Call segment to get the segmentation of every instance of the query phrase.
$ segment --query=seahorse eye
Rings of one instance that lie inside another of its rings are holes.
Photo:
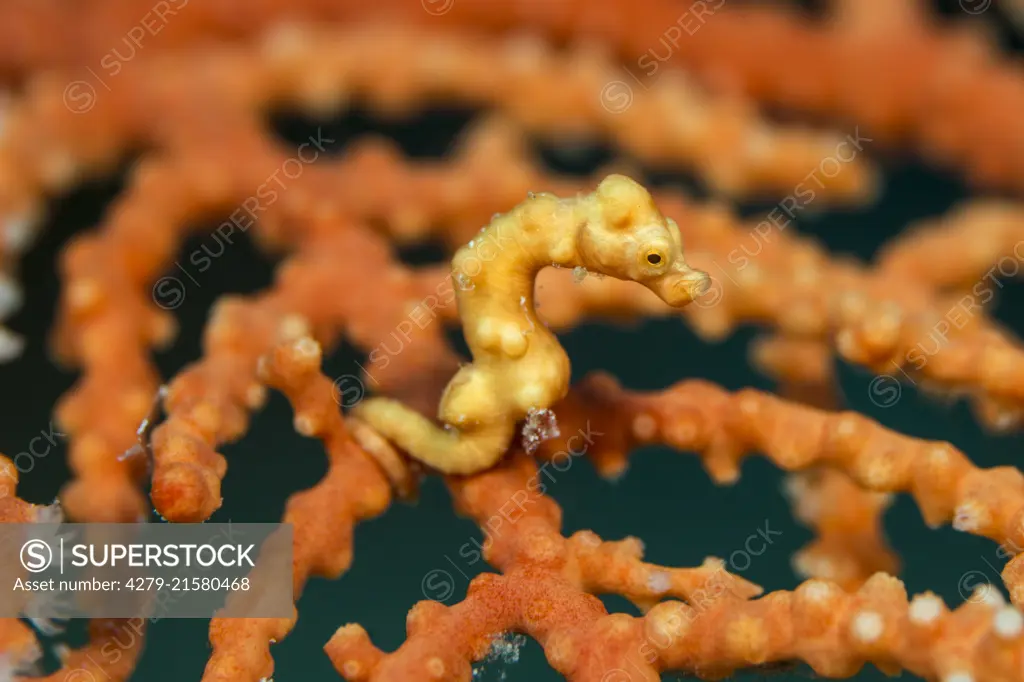
[[[640,252],[640,264],[643,268],[658,271],[667,263],[667,257],[664,248],[657,246],[647,246]]]

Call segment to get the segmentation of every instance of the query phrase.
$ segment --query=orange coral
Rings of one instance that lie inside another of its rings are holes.
[[[558,508],[542,495],[492,547],[487,560],[502,570],[504,575],[484,574],[474,579],[464,601],[450,608],[433,601],[420,602],[409,613],[406,642],[394,653],[384,654],[371,645],[364,630],[357,625],[342,626],[325,648],[340,673],[353,682],[368,680],[468,679],[472,662],[485,656],[495,632],[524,631],[541,643],[549,662],[569,680],[657,680],[661,670],[689,670],[713,679],[752,665],[796,659],[807,662],[816,672],[829,677],[849,677],[870,661],[888,673],[906,669],[927,678],[946,679],[956,673],[976,679],[1018,679],[1024,648],[1024,623],[1016,608],[1001,606],[996,598],[970,603],[950,612],[936,596],[923,593],[909,602],[901,581],[879,572],[855,592],[846,592],[833,583],[812,579],[791,592],[774,592],[754,600],[712,561],[700,568],[682,591],[687,603],[672,600],[660,602],[640,618],[608,613],[590,592],[644,590],[661,569],[649,565],[635,572],[640,560],[638,547],[605,548],[599,537],[586,531],[567,539],[560,535]],[[519,457],[498,469],[452,486],[459,508],[483,525],[517,491],[526,490],[537,469],[533,461]],[[603,577],[594,582],[592,571]]]
[[[1021,133],[1012,112],[1024,96],[1024,89],[1013,67],[979,32],[944,26],[931,15],[922,0],[908,0],[899,12],[875,3],[836,2],[831,16],[819,21],[775,7],[735,7],[719,0],[708,0],[688,9],[666,0],[604,2],[599,9],[575,1],[559,0],[540,5],[522,0],[498,4],[483,0],[405,2],[398,0],[376,2],[290,3],[265,0],[256,5],[230,0],[200,3],[172,0],[156,18],[151,3],[96,0],[71,9],[49,2],[27,7],[7,5],[1,26],[6,27],[0,59],[4,71],[15,75],[35,66],[104,65],[106,75],[131,63],[137,53],[156,52],[211,38],[238,40],[252,37],[286,19],[329,23],[379,17],[494,32],[518,28],[539,31],[552,38],[578,37],[601,41],[628,60],[633,70],[657,74],[662,60],[686,68],[719,87],[739,90],[757,99],[809,113],[861,121],[879,135],[911,141],[928,155],[964,168],[979,181],[1019,189],[1018,154]],[[40,44],[23,37],[41,29],[59,38]],[[144,23],[157,27],[173,24],[175,30],[139,30]]]
[[[700,0],[684,11],[667,0],[598,3],[450,0],[354,2],[85,1],[73,7],[44,0],[0,4],[0,75],[16,89],[0,102],[0,322],[20,303],[13,275],[52,196],[142,150],[125,187],[94,232],[74,237],[61,259],[62,293],[52,348],[82,375],[55,410],[69,441],[70,480],[61,503],[74,520],[131,522],[154,509],[170,522],[204,522],[221,506],[228,461],[217,449],[243,435],[271,389],[293,405],[295,431],[322,442],[329,468],[318,485],[290,497],[282,521],[294,525],[293,597],[314,577],[337,578],[351,566],[353,525],[382,513],[395,496],[412,497],[425,470],[397,451],[368,422],[341,414],[353,402],[321,370],[324,353],[345,340],[370,353],[364,380],[427,423],[461,360],[445,338],[446,328],[475,319],[464,298],[458,305],[459,268],[405,266],[392,247],[434,240],[479,257],[480,229],[537,192],[530,210],[570,204],[609,172],[582,180],[545,171],[521,143],[525,132],[558,142],[605,141],[650,165],[693,173],[716,197],[702,202],[665,189],[628,195],[632,213],[652,200],[685,243],[687,263],[712,274],[713,287],[680,315],[703,338],[717,341],[744,323],[770,328],[750,349],[751,362],[780,384],[778,395],[690,380],[656,393],[629,392],[605,375],[587,377],[553,408],[561,433],[540,444],[536,462],[513,444],[487,471],[444,478],[459,511],[483,527],[513,504],[517,518],[483,550],[495,572],[480,575],[454,607],[423,601],[409,612],[406,642],[390,654],[376,648],[360,625],[344,625],[325,649],[346,680],[464,680],[505,632],[523,632],[538,640],[553,668],[571,680],[654,680],[671,669],[716,678],[750,666],[800,659],[825,676],[852,676],[865,663],[949,682],[1024,679],[1024,617],[989,588],[952,611],[930,592],[908,599],[880,521],[892,493],[910,493],[927,520],[995,540],[1009,556],[1024,542],[1024,478],[1015,467],[978,468],[951,444],[906,437],[838,404],[835,357],[881,373],[876,382],[907,375],[969,397],[983,423],[1007,432],[1024,424],[1024,348],[988,314],[998,289],[1020,273],[1021,211],[1013,202],[981,200],[911,228],[868,265],[837,256],[789,227],[813,200],[862,204],[876,195],[875,147],[904,145],[989,187],[1020,190],[1020,73],[977,31],[941,25],[917,1],[837,0],[822,20],[787,10]],[[710,558],[697,568],[669,568],[646,562],[637,537],[607,542],[589,530],[563,536],[560,509],[537,482],[543,467],[579,453],[571,438],[594,419],[604,434],[584,454],[601,474],[621,475],[634,448],[655,442],[697,454],[716,483],[735,482],[743,458],[758,452],[793,474],[787,486],[796,515],[817,537],[793,559],[796,571],[812,579],[792,590],[767,593]],[[186,290],[167,268],[196,225],[226,217],[212,234],[224,241],[247,231],[266,251],[285,255],[269,290],[220,299],[206,323],[201,357],[165,385],[149,354],[172,341]],[[341,152],[323,132],[289,150],[261,119],[273,107],[330,115],[353,99],[388,117],[436,102],[470,104],[491,111],[442,162],[407,160],[387,141],[365,140]],[[561,331],[593,318],[632,319],[676,314],[645,288],[585,271],[542,270],[527,321]],[[284,619],[212,619],[206,681],[262,680],[275,671],[270,647],[294,628],[298,612]],[[58,651],[62,669],[42,679],[128,679],[141,652],[143,626],[130,620],[96,620],[84,648]],[[42,653],[26,623],[0,619],[0,679],[26,672]],[[17,470],[0,456],[0,523],[51,519],[54,508],[16,498]],[[775,122],[759,103],[850,122],[846,134]],[[740,219],[725,200],[785,196],[765,219]],[[1013,604],[1024,605],[1024,561],[1019,554],[1002,571]],[[625,596],[643,615],[610,614],[595,595]],[[13,359],[22,343],[0,326],[0,359]],[[511,291],[513,269],[488,275],[496,290]],[[137,428],[152,418],[155,395],[166,416],[151,432]],[[401,333],[402,353],[380,353],[381,340]],[[125,651],[115,660],[94,655],[114,641]],[[523,414],[505,414],[509,433]]]
[[[146,623],[140,619],[96,619],[89,623],[89,643],[75,650],[65,649],[58,651],[61,667],[51,675],[18,677],[25,682],[54,682],[100,676],[113,682],[123,682],[132,674],[141,651]],[[31,671],[42,654],[32,629],[18,619],[0,618],[0,673],[8,678],[20,672]],[[18,471],[10,460],[0,454],[0,523],[51,523],[59,520],[59,508],[32,505],[17,498],[15,494],[18,481]],[[112,652],[116,655],[99,655]]]

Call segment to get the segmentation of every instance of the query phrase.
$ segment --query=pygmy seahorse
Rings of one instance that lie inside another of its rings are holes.
[[[546,410],[567,395],[570,377],[570,361],[557,339],[535,315],[534,286],[537,273],[546,266],[577,268],[645,285],[671,306],[682,307],[706,291],[710,283],[708,274],[690,268],[685,261],[678,225],[661,214],[649,192],[636,181],[621,175],[608,175],[592,193],[565,200],[549,193],[535,193],[506,214],[496,215],[478,236],[457,251],[451,263],[463,333],[474,360],[460,369],[444,390],[438,414],[442,427],[396,400],[372,397],[353,408],[352,415],[417,460],[446,474],[469,474],[488,468],[500,459],[514,438],[517,424],[534,411]]]

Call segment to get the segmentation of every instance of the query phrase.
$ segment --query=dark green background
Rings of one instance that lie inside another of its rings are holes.
[[[652,448],[635,457],[627,475],[615,484],[599,479],[586,461],[575,465],[548,490],[563,507],[566,534],[588,527],[609,540],[634,535],[644,539],[648,560],[672,566],[697,565],[707,555],[727,556],[766,523],[782,535],[741,574],[768,589],[791,588],[798,582],[788,565],[791,554],[812,539],[809,532],[794,522],[780,491],[781,474],[758,457],[745,462],[740,483],[727,489],[714,486],[692,455]],[[313,580],[302,597],[298,627],[274,649],[277,681],[338,679],[321,649],[336,628],[350,621],[363,624],[379,647],[390,651],[403,641],[406,611],[423,596],[423,577],[437,568],[453,576],[455,591],[448,603],[463,597],[468,579],[486,567],[461,559],[458,548],[482,535],[472,524],[455,516],[442,484],[429,480],[417,505],[396,504],[382,517],[357,527],[354,567],[340,581]],[[23,359],[0,367],[0,382],[6,396],[0,418],[0,450],[10,457],[26,448],[30,439],[48,428],[51,408],[76,376],[50,362],[45,342],[58,295],[56,264],[60,246],[72,233],[96,227],[123,178],[109,178],[55,199],[45,233],[22,263],[27,300],[11,326],[31,339]],[[721,344],[701,343],[680,320],[657,320],[626,328],[588,323],[563,336],[576,380],[592,370],[607,370],[631,388],[656,389],[689,377],[707,378],[730,389],[772,386],[746,364],[746,348],[756,330],[743,329]],[[319,445],[292,432],[289,405],[275,394],[244,440],[222,449],[231,464],[223,489],[225,503],[213,521],[279,521],[287,495],[316,483],[326,469]],[[867,258],[911,220],[941,214],[969,194],[956,178],[919,167],[912,160],[891,156],[881,158],[887,170],[884,194],[876,206],[851,212],[832,212],[798,222],[799,230],[821,238],[833,251]],[[902,575],[910,592],[933,589],[951,604],[959,603],[958,582],[969,571],[980,571],[998,584],[996,545],[950,530],[927,530],[911,500],[901,497],[886,515],[887,530],[905,565]],[[901,401],[887,410],[876,407],[867,399],[870,376],[850,366],[838,365],[847,405],[907,434],[951,441],[983,466],[1018,462],[1021,436],[995,437],[984,434],[962,404],[936,404],[905,387]],[[235,243],[187,292],[187,301],[178,311],[182,330],[174,349],[157,357],[163,376],[168,378],[199,356],[200,331],[210,304],[223,293],[254,292],[270,284],[273,264],[246,243]],[[326,123],[328,136],[347,141],[371,130],[395,137],[410,155],[435,156],[447,153],[471,112],[435,111],[397,123],[381,124],[358,110],[328,123],[278,115],[272,121],[283,138],[299,140]],[[199,679],[209,652],[205,621],[162,621],[154,626],[135,680],[165,682]],[[51,502],[67,476],[62,444],[23,477],[21,496],[38,503]],[[487,664],[480,680],[555,680],[539,646],[530,640],[516,664]],[[549,165],[567,172],[587,172],[610,156],[598,147],[566,162],[554,149],[537,146]],[[1019,284],[1009,284],[996,316],[1024,332],[1024,298]],[[351,372],[362,356],[346,345],[328,359],[327,371],[332,377]],[[653,184],[694,189],[688,178],[660,173],[647,176]],[[438,249],[427,247],[402,256],[418,263],[441,258]],[[774,680],[812,675],[805,668],[775,673]],[[611,610],[636,612],[624,599],[605,600]],[[871,667],[860,673],[863,680],[882,677]],[[198,244],[189,242],[180,253],[188,254]],[[767,207],[749,206],[751,214]]]

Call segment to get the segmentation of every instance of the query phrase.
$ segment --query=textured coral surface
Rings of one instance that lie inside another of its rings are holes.
[[[289,617],[192,621],[0,619],[0,682],[340,679],[381,682],[507,679],[640,682],[678,674],[713,679],[742,674],[872,678],[879,671],[947,682],[1024,681],[1024,476],[1018,466],[1024,415],[1024,310],[1018,288],[1024,266],[1024,82],[1008,23],[1017,3],[963,0],[941,13],[923,0],[828,0],[815,13],[779,2],[624,0],[291,0],[0,0],[0,377],[11,403],[0,420],[0,523],[278,521],[293,525],[293,610]]]

